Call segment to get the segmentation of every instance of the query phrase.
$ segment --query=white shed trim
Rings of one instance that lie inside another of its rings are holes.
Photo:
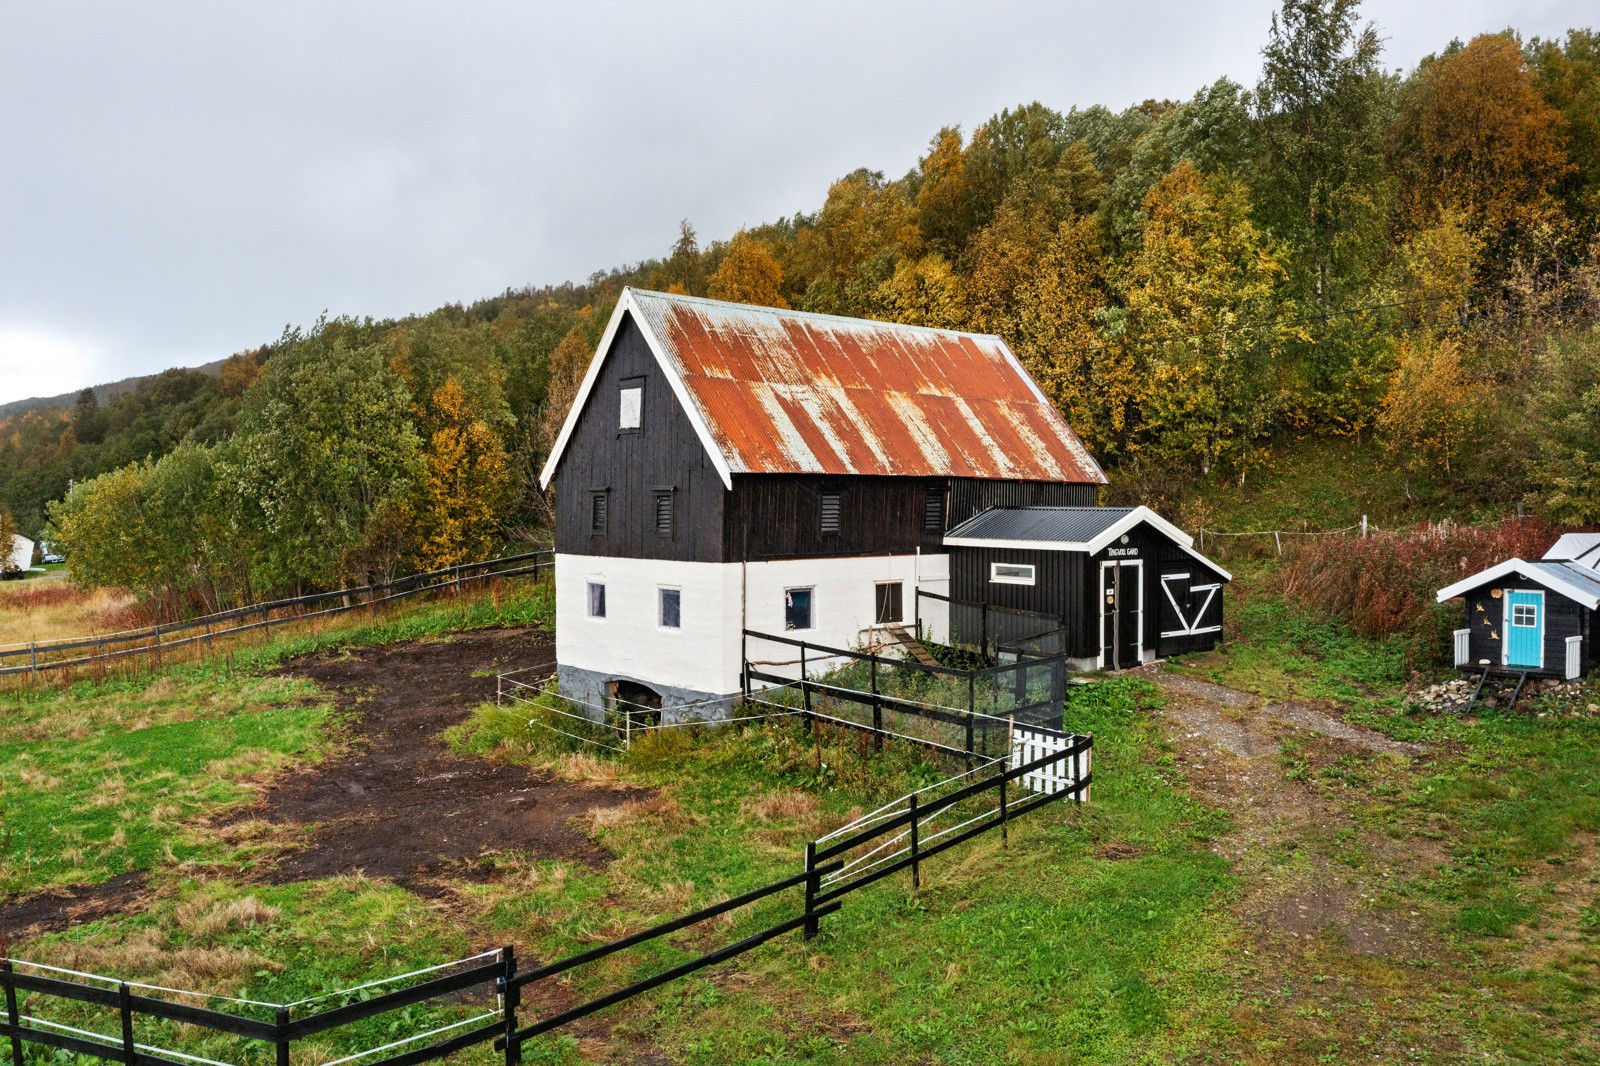
[[[1541,585],[1591,609],[1600,608],[1600,598],[1542,568],[1529,566],[1520,558],[1513,558],[1437,591],[1436,600],[1441,603],[1465,594],[1476,588],[1512,574],[1531,582]]]

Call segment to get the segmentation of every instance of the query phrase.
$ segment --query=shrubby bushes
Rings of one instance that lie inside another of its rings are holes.
[[[1343,619],[1361,636],[1377,639],[1398,635],[1411,639],[1425,660],[1435,660],[1447,652],[1449,633],[1460,625],[1459,608],[1434,601],[1437,590],[1508,558],[1539,559],[1558,536],[1546,521],[1526,518],[1479,527],[1443,523],[1397,532],[1378,532],[1366,537],[1336,536],[1317,538],[1299,547],[1281,573],[1282,589],[1290,600],[1311,613]]]

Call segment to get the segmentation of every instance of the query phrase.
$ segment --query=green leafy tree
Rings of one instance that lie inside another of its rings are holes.
[[[382,347],[347,348],[336,343],[324,349],[273,359],[249,394],[238,434],[228,444],[226,468],[240,522],[251,538],[252,575],[257,588],[337,587],[342,582],[388,577],[398,565],[401,548],[379,533],[410,505],[420,477],[420,441],[411,420],[411,398],[401,378],[388,365]]]

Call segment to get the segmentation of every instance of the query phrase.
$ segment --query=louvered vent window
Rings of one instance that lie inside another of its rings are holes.
[[[925,501],[924,522],[924,528],[926,532],[943,533],[945,525],[945,496],[943,488],[929,488]]]
[[[657,535],[670,538],[673,534],[673,494],[669,492],[660,492],[655,495],[655,527]]]
[[[607,531],[608,511],[608,497],[606,492],[597,492],[592,495],[591,533],[602,534]]]
[[[821,533],[825,535],[835,535],[840,533],[842,528],[841,505],[841,495],[837,493],[823,493],[821,497]]]

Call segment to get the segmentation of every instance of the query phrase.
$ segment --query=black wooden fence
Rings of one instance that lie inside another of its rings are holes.
[[[460,589],[481,582],[553,570],[553,552],[540,551],[460,564],[384,582],[254,604],[176,622],[113,633],[33,642],[0,648],[0,676],[79,668],[145,655],[159,661],[164,654],[198,645],[210,646],[216,639],[258,630],[269,633],[272,625],[356,611],[374,613],[381,605],[420,594]]]
[[[886,723],[886,713],[943,725],[936,736],[909,736],[931,748],[969,760],[995,754],[996,734],[1007,733],[1012,721],[1059,727],[1068,673],[1065,654],[1034,656],[1023,650],[1014,661],[988,667],[968,669],[821,645],[801,639],[745,630],[744,699],[757,704],[765,701],[757,684],[781,686],[781,699],[798,703],[811,716],[827,715],[822,702],[860,706],[870,713],[870,722],[833,715],[832,719],[881,739],[908,735]],[[792,650],[792,658],[772,659],[763,644]]]
[[[1014,758],[998,771],[948,793],[918,802],[918,793],[906,798],[906,809],[871,819],[870,825],[807,844],[801,872],[595,948],[520,972],[512,946],[469,959],[455,972],[304,1017],[291,1018],[291,1005],[266,1005],[275,1016],[269,1021],[143,995],[149,987],[103,979],[114,988],[16,970],[34,965],[0,958],[0,984],[6,1005],[0,1032],[10,1040],[13,1066],[24,1066],[24,1047],[32,1044],[129,1066],[233,1066],[184,1052],[143,1044],[135,1040],[135,1020],[143,1018],[179,1023],[245,1041],[238,1063],[270,1053],[275,1066],[289,1066],[293,1044],[334,1029],[427,1001],[456,996],[475,988],[492,988],[500,998],[495,1011],[340,1058],[339,1062],[390,1052],[361,1066],[416,1066],[492,1040],[508,1066],[519,1064],[523,1043],[684,976],[735,957],[798,928],[807,939],[818,934],[820,919],[839,910],[847,894],[907,868],[918,885],[922,864],[948,849],[998,828],[1004,838],[1009,822],[1065,797],[1080,803],[1093,778],[1079,763],[1093,747],[1091,737],[1057,734],[1067,741],[1046,754],[1025,762]],[[523,988],[796,888],[804,892],[798,913],[737,941],[528,1024],[519,1018]],[[103,1033],[39,1018],[18,993],[60,998],[115,1011],[116,1033]],[[828,884],[825,879],[845,872],[846,856],[893,835],[909,836],[910,845],[858,875]],[[956,805],[995,796],[989,815],[940,832],[926,845],[925,825]],[[1028,782],[1070,763],[1073,769],[1060,777],[1063,786],[1028,794]]]

